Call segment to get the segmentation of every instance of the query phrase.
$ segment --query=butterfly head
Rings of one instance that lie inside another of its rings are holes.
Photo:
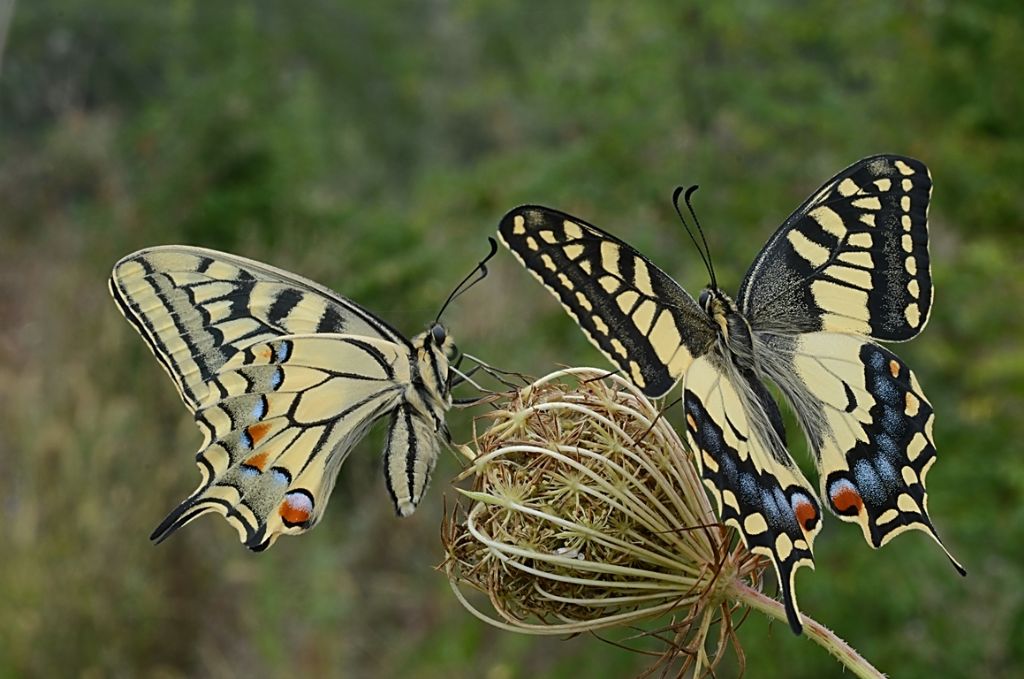
[[[415,374],[410,386],[409,399],[425,418],[434,424],[437,431],[443,426],[445,413],[451,404],[450,387],[451,365],[457,358],[458,350],[452,338],[444,326],[435,321],[429,328],[412,339],[416,357]]]
[[[458,354],[458,350],[447,330],[441,323],[434,322],[425,334],[425,346],[430,346],[434,347],[442,353],[446,358],[450,362],[454,360]]]
[[[729,314],[737,311],[736,305],[730,297],[720,290],[714,287],[707,287],[700,294],[698,300],[699,305],[710,317],[715,318]]]

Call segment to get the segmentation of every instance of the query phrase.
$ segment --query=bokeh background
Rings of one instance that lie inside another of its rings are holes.
[[[1024,664],[1024,238],[1020,229],[1024,205],[1024,15],[1018,2],[826,3],[538,2],[443,0],[419,3],[222,1],[28,0],[0,3],[6,34],[0,69],[0,676],[74,676],[605,677],[631,676],[648,662],[589,636],[567,640],[515,636],[488,628],[460,609],[435,566],[442,558],[438,525],[458,462],[446,452],[427,500],[410,520],[395,520],[379,472],[380,432],[365,440],[345,466],[324,522],[303,538],[284,538],[267,554],[249,554],[221,519],[203,519],[157,548],[146,535],[198,480],[191,456],[200,438],[166,377],[108,298],[105,279],[115,259],[144,245],[182,243],[225,249],[299,272],[358,300],[411,335],[431,319],[449,290],[479,258],[504,211],[535,201],[577,214],[629,240],[694,292],[707,277],[668,199],[676,184],[700,183],[696,199],[722,282],[734,290],[762,241],[822,181],[860,157],[884,151],[921,157],[934,174],[931,234],[937,297],[928,331],[897,351],[914,368],[935,406],[939,461],[929,477],[932,517],[971,575],[961,580],[923,533],[902,537],[875,553],[855,528],[830,518],[816,544],[817,570],[798,575],[801,606],[894,677],[1018,676]],[[554,301],[502,251],[488,280],[460,299],[446,317],[462,347],[505,367],[542,375],[558,363],[605,365]],[[750,678],[838,676],[840,669],[822,650],[753,614],[740,631]],[[457,412],[450,418],[457,439],[466,439],[473,412]]]

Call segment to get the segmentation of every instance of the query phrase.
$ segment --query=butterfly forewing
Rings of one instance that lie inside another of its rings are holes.
[[[919,333],[929,318],[933,293],[928,250],[927,216],[932,184],[928,170],[920,161],[900,156],[874,156],[858,162],[832,178],[785,221],[756,258],[740,288],[737,303],[755,329],[806,332],[822,330],[853,333],[885,341],[908,340]]]
[[[115,265],[110,281],[110,291],[125,317],[134,325],[172,379],[184,402],[193,412],[204,395],[206,381],[241,347],[278,336],[316,332],[349,333],[405,342],[399,333],[358,305],[309,280],[262,263],[221,252],[185,246],[164,246],[146,249],[127,256]]]
[[[593,226],[562,213],[538,206],[524,206],[511,211],[502,219],[499,230],[501,240],[562,304],[584,331],[588,338],[641,389],[650,396],[661,396],[670,390],[693,360],[705,352],[714,340],[715,334],[708,318],[680,286],[645,257],[625,243]]]
[[[399,479],[386,478],[398,514],[410,515],[423,495],[436,458],[444,413],[450,405],[446,354],[424,333],[411,342],[362,307],[313,282],[266,265],[229,254],[180,245],[147,249],[124,258],[115,266],[109,287],[120,309],[139,332],[169,374],[205,437],[196,458],[202,476],[198,489],[168,515],[151,537],[159,542],[201,514],[212,511],[224,515],[250,549],[265,550],[281,535],[305,532],[320,520],[342,463],[373,422],[389,412],[401,410],[405,429],[398,432],[393,419],[386,452],[388,469],[399,452],[412,472]]]

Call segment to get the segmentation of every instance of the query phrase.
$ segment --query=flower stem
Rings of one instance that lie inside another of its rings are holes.
[[[863,679],[884,679],[885,675],[880,672],[853,648],[829,629],[803,614],[804,630],[808,638],[824,648],[857,676]],[[771,598],[737,580],[732,582],[727,589],[726,596],[736,600],[771,617],[787,623],[785,609],[782,603]]]

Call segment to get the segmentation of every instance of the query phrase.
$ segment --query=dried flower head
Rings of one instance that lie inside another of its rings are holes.
[[[471,463],[460,478],[472,477],[472,489],[461,491],[471,502],[446,517],[443,532],[448,555],[444,566],[458,598],[473,614],[500,628],[535,634],[566,634],[630,625],[671,615],[666,629],[647,632],[668,634],[669,647],[662,663],[685,653],[684,671],[693,665],[696,673],[715,667],[733,638],[733,614],[738,602],[732,591],[739,582],[758,587],[765,562],[745,549],[716,519],[684,443],[651,402],[628,381],[601,370],[578,368],[558,371],[515,393],[488,415],[490,427],[462,450]],[[467,586],[487,593],[492,611],[486,612],[473,605],[462,590]]]

